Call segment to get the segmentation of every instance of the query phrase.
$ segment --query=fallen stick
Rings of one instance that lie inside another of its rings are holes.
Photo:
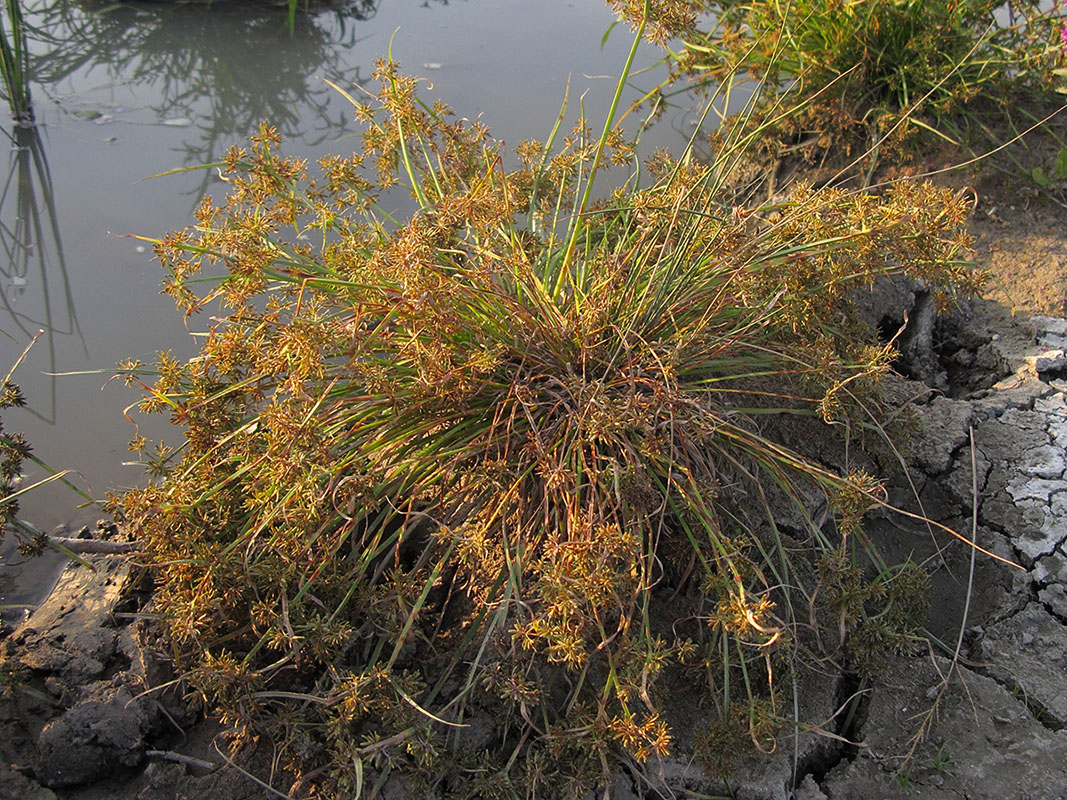
[[[48,536],[48,541],[76,553],[95,554],[118,555],[128,554],[139,550],[138,542],[120,541],[113,541],[94,539],[85,539],[66,537]]]

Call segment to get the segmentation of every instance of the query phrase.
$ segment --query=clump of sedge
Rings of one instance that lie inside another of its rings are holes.
[[[713,2],[700,3],[706,13],[700,24],[672,28],[682,42],[674,56],[675,71],[702,83],[718,83],[730,76],[743,74],[772,86],[790,86],[790,100],[782,105],[773,94],[764,99],[758,119],[774,128],[784,152],[822,152],[831,146],[845,147],[857,140],[882,150],[897,148],[919,135],[934,134],[939,140],[965,144],[994,119],[1014,117],[1023,97],[1040,102],[1052,95],[1054,69],[1062,63],[1062,44],[1055,40],[1061,28],[1061,8],[1035,0],[882,0],[760,0]],[[665,2],[664,18],[675,21],[689,2]]]
[[[522,144],[515,167],[486,130],[418,99],[416,82],[382,61],[379,96],[355,110],[366,127],[359,153],[323,159],[320,178],[310,179],[305,163],[284,157],[270,126],[225,160],[230,193],[220,205],[205,200],[193,226],[157,242],[168,291],[189,317],[213,307],[200,354],[185,363],[162,355],[140,410],[167,414],[184,432],[182,447],[145,456],[159,480],[111,501],[136,523],[185,680],[249,734],[269,730],[299,779],[291,793],[349,797],[392,770],[402,770],[416,789],[473,796],[577,796],[621,758],[635,764],[667,756],[689,732],[671,727],[669,688],[695,673],[712,718],[766,751],[789,714],[770,667],[793,663],[819,577],[812,565],[846,551],[839,533],[814,523],[790,539],[775,527],[768,494],[827,497],[847,534],[881,497],[877,482],[858,470],[832,471],[773,433],[769,420],[796,416],[859,436],[879,405],[877,386],[895,356],[854,318],[851,297],[883,274],[905,274],[925,281],[945,303],[978,284],[965,262],[964,199],[928,185],[900,184],[879,196],[805,188],[774,210],[736,206],[727,190],[730,165],[656,156],[651,184],[627,183],[598,204],[588,194],[601,157],[632,158],[632,149],[611,122],[597,141],[582,122],[561,142]],[[382,213],[377,196],[404,183],[419,207],[402,223]],[[125,376],[140,383],[148,371],[127,362]]]

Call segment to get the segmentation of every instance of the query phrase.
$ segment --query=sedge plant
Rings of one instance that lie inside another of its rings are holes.
[[[663,0],[665,27],[677,42],[672,57],[676,72],[702,85],[715,84],[730,75],[745,75],[791,89],[794,104],[804,109],[780,120],[774,131],[778,149],[824,152],[831,146],[847,148],[855,141],[897,150],[917,136],[967,144],[1004,126],[992,120],[1019,118],[1025,128],[1033,121],[1026,107],[1040,108],[1051,97],[1055,69],[1062,64],[1061,4],[1029,0],[822,0],[727,0],[694,4]],[[611,0],[620,13],[634,20],[639,4],[631,0]],[[694,12],[684,17],[676,7],[688,7],[706,12],[699,22]]]
[[[801,188],[779,207],[738,206],[734,168],[757,135],[738,125],[712,163],[661,154],[642,161],[615,121],[633,52],[599,136],[581,119],[571,133],[523,143],[512,158],[486,131],[418,98],[419,84],[386,59],[376,69],[381,91],[354,109],[365,128],[359,152],[321,160],[321,178],[281,152],[276,132],[265,124],[249,146],[231,149],[222,171],[230,192],[220,204],[205,199],[192,226],[155,241],[168,292],[190,319],[211,309],[199,355],[184,362],[164,353],[152,367],[126,361],[121,374],[144,389],[140,411],[168,415],[185,437],[177,449],[133,439],[155,480],[110,500],[136,527],[183,680],[246,736],[269,733],[295,779],[290,796],[368,796],[399,771],[420,796],[577,797],[624,761],[634,766],[698,749],[709,765],[728,765],[733,753],[773,749],[793,707],[777,677],[799,668],[817,642],[810,610],[834,633],[864,622],[875,645],[907,648],[918,630],[915,568],[883,568],[872,582],[856,564],[878,561],[861,529],[863,512],[884,500],[878,481],[860,462],[827,467],[788,436],[788,419],[817,426],[820,436],[878,437],[879,385],[895,355],[856,319],[851,298],[881,275],[904,274],[925,281],[945,303],[978,285],[965,259],[967,205],[960,196],[922,184],[900,184],[878,195]],[[672,724],[671,692],[696,686],[708,723],[695,733]],[[383,192],[406,188],[419,208],[401,220],[382,211]],[[631,177],[601,197],[593,183],[610,163],[633,166]],[[886,622],[875,636],[878,598],[902,598]],[[804,521],[788,529],[775,520],[783,504]],[[809,499],[821,498],[830,516],[816,519]]]
[[[26,29],[19,0],[5,0],[0,17],[0,91],[10,107],[12,119],[21,127],[29,128],[34,126],[34,115],[30,93],[28,68],[29,64]]]

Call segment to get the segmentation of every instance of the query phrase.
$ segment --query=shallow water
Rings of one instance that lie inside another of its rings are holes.
[[[25,134],[10,155],[10,172],[0,205],[0,244],[5,250],[0,286],[0,338],[0,367],[5,373],[39,329],[43,331],[14,376],[28,400],[29,408],[4,411],[5,429],[25,432],[39,457],[57,469],[72,469],[74,481],[93,497],[142,479],[126,444],[136,431],[122,412],[138,395],[107,378],[117,361],[128,356],[150,362],[161,349],[188,358],[196,345],[169,299],[159,295],[160,274],[147,243],[127,235],[158,236],[191,222],[191,211],[205,191],[222,192],[212,173],[204,170],[151,180],[143,179],[171,169],[209,163],[267,119],[282,131],[290,154],[310,157],[355,149],[346,138],[356,131],[347,102],[322,81],[324,77],[346,87],[370,78],[375,59],[390,48],[404,70],[427,77],[426,96],[443,98],[460,116],[481,117],[507,143],[548,136],[569,81],[573,109],[581,95],[590,119],[602,119],[631,41],[624,27],[618,26],[601,49],[601,39],[613,20],[610,10],[596,0],[361,0],[349,14],[329,12],[299,19],[291,35],[282,12],[222,5],[102,5],[26,0],[36,70],[32,90],[40,139]],[[21,516],[46,533],[63,524],[75,529],[102,516],[70,491],[53,483],[25,497]],[[0,571],[0,604],[34,603],[50,586],[60,560],[52,557],[14,567],[11,541],[4,543]],[[641,149],[680,145],[690,129],[684,112],[666,118],[644,136]],[[661,72],[636,76],[632,97],[656,84]],[[151,440],[166,432],[162,422],[140,419],[142,432]],[[650,47],[639,55],[640,64],[654,64],[658,55]]]

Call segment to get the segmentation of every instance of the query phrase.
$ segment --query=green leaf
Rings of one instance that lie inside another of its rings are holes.
[[[1058,154],[1055,172],[1055,178],[1058,180],[1062,180],[1067,179],[1067,148],[1061,148]]]
[[[614,20],[608,27],[603,35],[601,40],[600,45],[601,50],[603,50],[613,30],[619,22],[619,20]]]
[[[1052,182],[1041,167],[1036,167],[1031,172],[1031,176],[1034,182],[1043,188],[1048,188]]]

